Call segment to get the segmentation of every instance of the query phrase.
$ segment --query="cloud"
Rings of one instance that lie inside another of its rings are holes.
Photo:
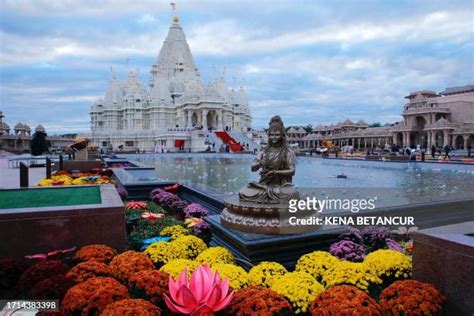
[[[145,14],[143,15],[136,21],[140,24],[152,24],[157,22],[157,20],[153,15],[149,14]]]
[[[459,42],[466,41],[473,37],[473,33],[468,31],[473,28],[472,13],[468,11],[456,11],[452,12],[436,11],[420,16],[413,16],[394,22],[379,23],[363,22],[354,23],[348,22],[339,22],[316,28],[299,30],[280,34],[276,33],[272,34],[268,30],[262,29],[257,31],[244,27],[234,20],[224,20],[211,22],[206,24],[193,26],[189,40],[193,51],[203,54],[229,55],[238,54],[249,54],[260,53],[325,43],[338,43],[346,48],[350,45],[371,41],[392,41],[416,42],[434,40],[451,40]]]
[[[272,114],[283,114],[291,124],[326,123],[336,122],[346,118],[391,122],[399,119],[405,95],[414,90],[427,89],[439,91],[449,86],[471,83],[473,64],[472,55],[474,34],[471,3],[467,1],[414,1],[409,4],[396,2],[323,2],[243,1],[192,0],[177,4],[179,16],[197,66],[205,79],[216,77],[211,70],[214,64],[220,69],[225,65],[233,77],[244,78],[255,126],[265,127]],[[139,67],[143,83],[148,81],[150,68],[155,60],[171,22],[169,2],[112,0],[94,1],[3,0],[0,24],[0,73],[0,103],[10,119],[19,120],[28,111],[28,119],[36,124],[40,122],[55,129],[74,127],[84,131],[88,129],[88,110],[93,100],[105,94],[111,64],[119,78],[123,79],[130,68]],[[70,126],[66,122],[71,117],[79,121]],[[131,59],[128,66],[124,60]]]

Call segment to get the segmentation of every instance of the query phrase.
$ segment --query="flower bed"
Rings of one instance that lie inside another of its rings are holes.
[[[413,311],[435,315],[441,313],[444,298],[433,286],[407,279],[411,278],[411,241],[407,234],[395,234],[385,229],[368,228],[361,230],[351,229],[325,251],[317,250],[300,257],[293,269],[288,270],[277,262],[262,262],[247,271],[235,263],[239,262],[227,248],[208,246],[209,231],[202,219],[209,213],[200,204],[188,204],[173,193],[160,189],[152,191],[151,201],[129,201],[125,204],[127,221],[131,228],[127,237],[131,251],[120,253],[105,245],[91,245],[80,248],[66,263],[48,260],[33,266],[23,272],[22,267],[7,261],[0,261],[0,278],[3,271],[11,271],[12,277],[5,280],[6,287],[18,287],[25,296],[62,299],[61,312],[65,315],[81,314],[86,315],[116,315],[130,313],[136,314],[167,315],[174,313],[194,313],[198,315],[211,315],[216,312],[232,315],[398,315]],[[180,188],[172,186],[174,191]],[[208,299],[211,294],[214,300]]]
[[[50,186],[73,185],[80,185],[103,184],[114,184],[115,182],[110,177],[111,173],[106,169],[100,169],[96,170],[92,170],[84,172],[69,173],[65,171],[59,171],[52,175],[50,179],[43,179],[38,182],[36,186]]]
[[[316,251],[304,255],[298,260],[294,271],[289,271],[276,262],[262,262],[247,271],[235,264],[235,258],[227,249],[220,247],[209,247],[195,235],[178,234],[173,241],[170,236],[175,232],[184,230],[175,227],[167,230],[169,241],[154,242],[142,252],[130,251],[119,254],[111,248],[104,245],[92,245],[80,248],[70,259],[65,259],[71,267],[60,261],[45,261],[32,266],[22,274],[18,287],[29,297],[49,299],[62,299],[61,312],[65,315],[81,314],[86,315],[95,315],[102,312],[108,315],[117,315],[127,310],[137,313],[147,313],[155,315],[188,312],[193,312],[199,315],[210,315],[218,311],[232,315],[395,315],[411,313],[437,315],[442,312],[442,305],[445,299],[433,286],[412,280],[400,280],[408,277],[411,269],[411,258],[401,252],[389,249],[380,249],[369,253],[361,263],[341,260],[325,251]],[[205,305],[206,299],[203,293],[210,291],[219,291],[218,301],[212,301],[210,306]],[[381,289],[380,301],[370,292],[372,285]],[[212,284],[210,276],[221,281]],[[386,279],[393,283],[387,287]],[[177,290],[185,292],[177,296]]]

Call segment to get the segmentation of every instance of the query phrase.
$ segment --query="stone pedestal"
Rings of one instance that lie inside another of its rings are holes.
[[[319,216],[318,212],[303,211],[299,210],[295,213],[290,213],[288,204],[260,204],[240,201],[238,195],[225,201],[225,207],[221,214],[221,223],[226,227],[241,231],[262,234],[299,234],[316,229],[320,226],[306,226],[295,224],[295,218],[301,219],[303,218],[308,219]]]
[[[289,269],[293,269],[297,260],[303,255],[318,250],[327,250],[330,245],[337,240],[338,236],[347,230],[344,226],[323,226],[315,230],[301,234],[287,235],[278,235],[260,234],[249,232],[242,232],[226,227],[223,223],[220,215],[205,216],[205,220],[211,225],[212,235],[211,246],[220,246],[225,247],[230,250],[237,259],[238,263],[248,269],[258,264],[263,261],[273,261],[278,262]]]
[[[474,286],[474,221],[462,223],[438,227],[422,230],[413,235],[414,243],[413,268],[413,278],[420,281],[434,284],[447,298],[445,306],[445,315],[474,315],[474,298],[473,294]]]

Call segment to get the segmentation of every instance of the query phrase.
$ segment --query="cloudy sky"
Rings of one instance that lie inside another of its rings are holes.
[[[196,63],[206,83],[221,74],[225,65],[229,85],[245,85],[254,119],[253,127],[264,127],[271,115],[280,114],[287,125],[328,124],[345,119],[390,122],[399,121],[405,95],[412,91],[425,89],[440,92],[448,86],[474,84],[474,6],[472,1],[423,1],[403,0],[371,1],[341,0],[316,1],[266,0],[206,1],[177,0],[177,12]],[[0,108],[11,126],[21,121],[34,126],[41,122],[49,133],[89,132],[89,106],[106,92],[112,64],[118,78],[124,78],[130,68],[139,69],[142,82],[149,83],[149,71],[157,56],[172,20],[170,1],[132,0],[0,0]]]

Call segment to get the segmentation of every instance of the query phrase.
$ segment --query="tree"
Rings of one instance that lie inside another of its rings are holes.
[[[49,151],[48,142],[46,139],[47,134],[45,132],[37,131],[34,134],[32,139],[30,143],[31,154],[34,156],[38,156],[41,155],[46,152]]]
[[[311,133],[313,128],[312,129],[312,124],[308,124],[306,127],[302,127],[304,128],[306,132],[310,134]]]
[[[382,126],[380,122],[375,122],[371,124],[370,123],[369,127],[381,127]]]

